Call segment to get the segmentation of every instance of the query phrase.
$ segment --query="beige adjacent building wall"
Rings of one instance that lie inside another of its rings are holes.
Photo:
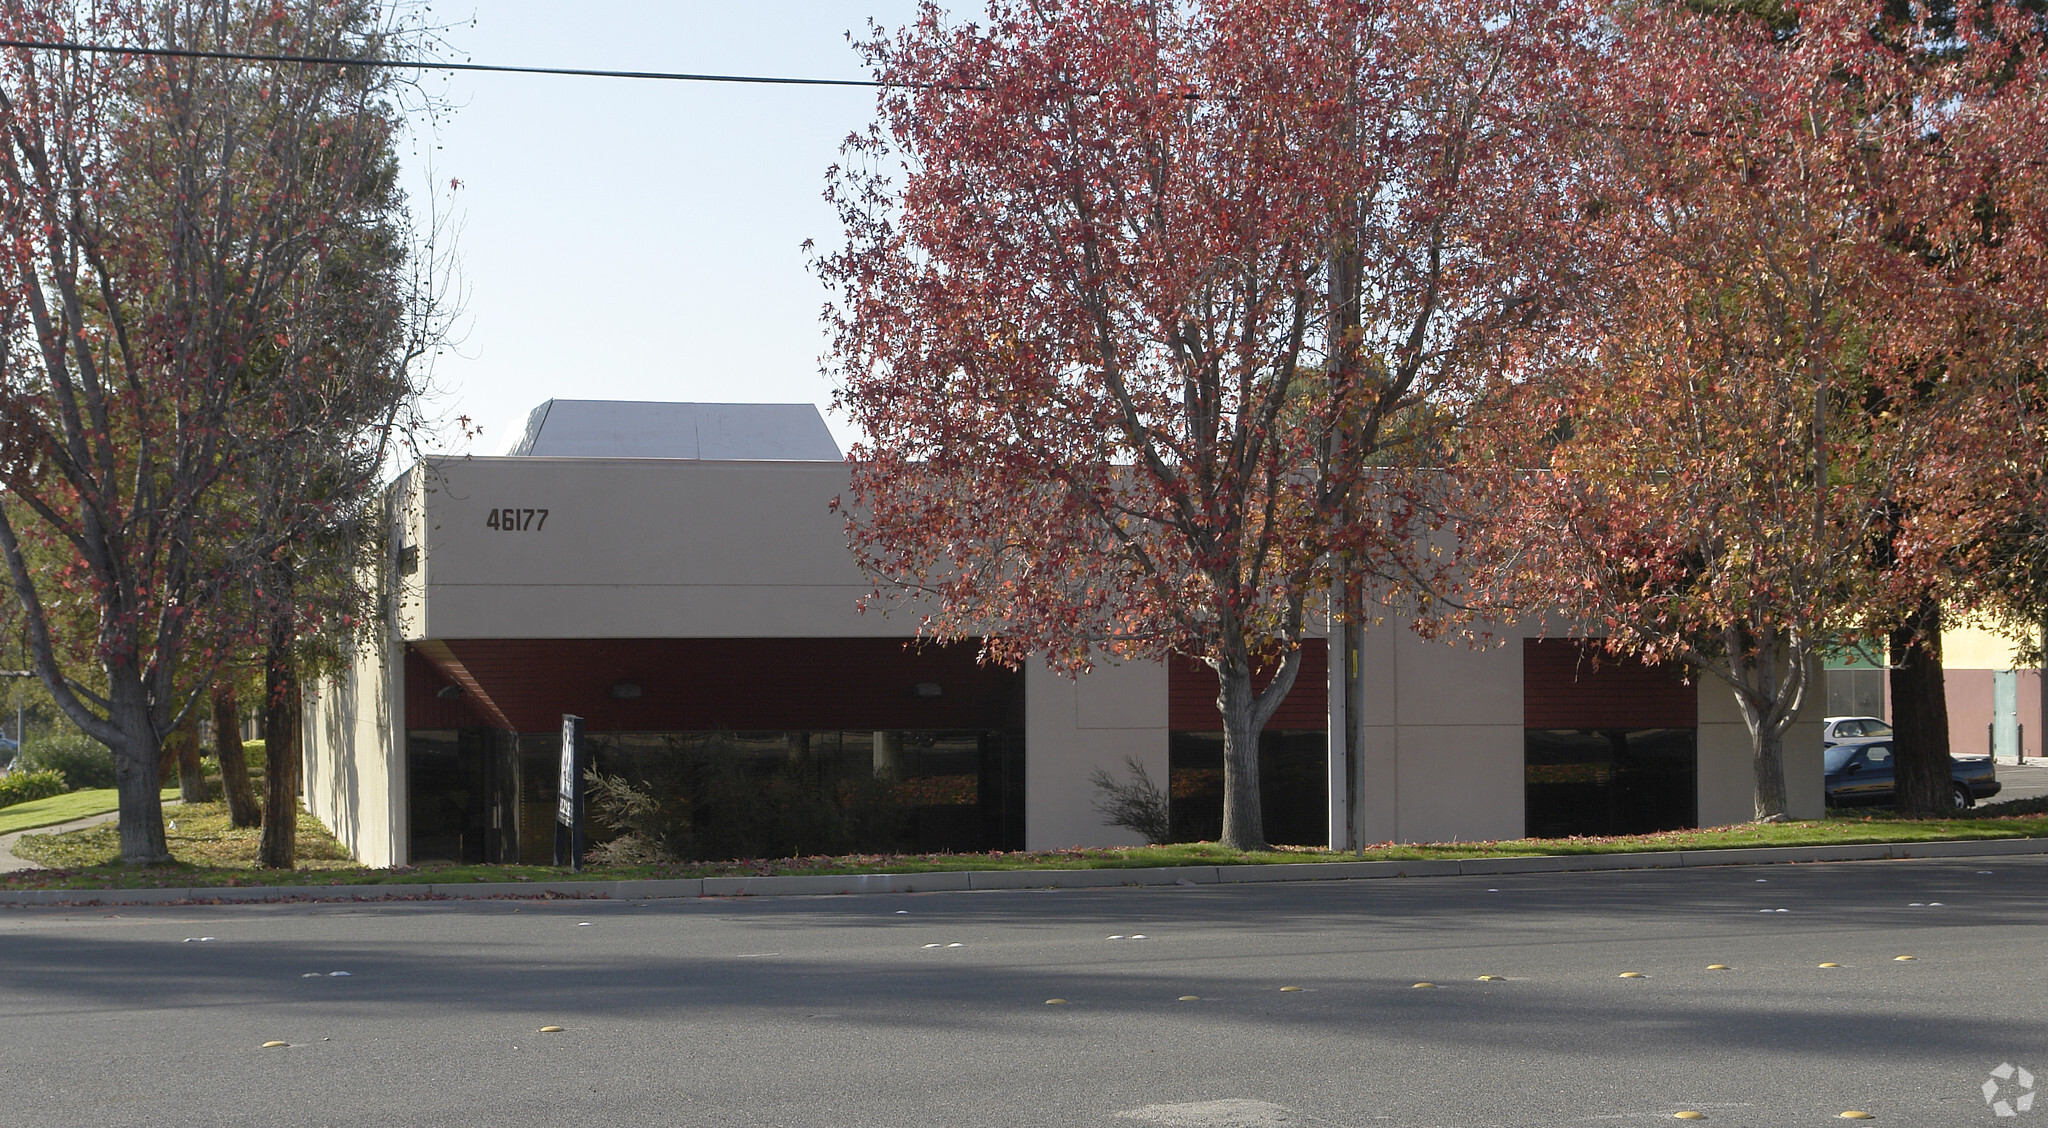
[[[403,648],[395,637],[385,645],[358,648],[344,673],[315,683],[303,696],[305,795],[308,808],[360,862],[372,866],[393,866],[408,861],[407,833]]]

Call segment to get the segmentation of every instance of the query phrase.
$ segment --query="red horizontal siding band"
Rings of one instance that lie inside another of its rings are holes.
[[[590,731],[701,731],[720,730],[1022,728],[1022,672],[979,664],[975,643],[906,645],[906,639],[835,639],[664,639],[444,640],[432,648],[446,653],[452,669],[438,673],[473,684],[518,732],[551,732],[559,728],[564,712],[583,716]],[[639,698],[616,698],[612,689],[623,682],[639,686]],[[921,682],[939,686],[939,696],[920,696],[915,689]]]
[[[1183,656],[1169,658],[1169,730],[1192,732],[1222,732],[1221,718],[1216,703],[1218,684],[1215,672],[1200,660]],[[1303,641],[1301,664],[1294,685],[1267,726],[1269,730],[1321,730],[1327,727],[1328,654],[1324,639],[1311,639]],[[1270,680],[1271,673],[1254,677],[1254,688],[1262,690]]]
[[[1653,665],[1605,653],[1594,639],[1526,639],[1523,647],[1524,727],[1566,729],[1695,727],[1698,722],[1697,687],[1684,681],[1686,668],[1680,663]]]
[[[492,722],[476,706],[473,696],[466,694],[452,698],[444,698],[438,695],[446,687],[457,684],[455,680],[440,670],[425,656],[410,646],[405,651],[404,682],[406,725],[408,730],[448,730],[492,726]]]

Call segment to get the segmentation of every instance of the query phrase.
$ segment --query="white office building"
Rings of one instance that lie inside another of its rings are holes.
[[[1194,662],[1107,665],[1082,678],[980,665],[974,645],[914,645],[916,611],[858,611],[872,584],[854,567],[833,501],[848,489],[848,468],[813,407],[554,401],[541,407],[507,456],[429,459],[394,485],[387,628],[344,675],[309,690],[305,731],[308,804],[366,864],[446,860],[547,862],[551,857],[561,717],[582,716],[599,771],[643,784],[675,804],[698,852],[995,850],[1135,843],[1131,832],[1103,825],[1091,779],[1101,769],[1123,778],[1132,757],[1169,793],[1176,835],[1213,838],[1220,819],[1220,739],[1213,677]],[[1751,817],[1749,742],[1727,690],[1638,666],[1586,663],[1573,641],[1507,632],[1504,646],[1426,642],[1393,625],[1368,635],[1358,803],[1367,841],[1489,840],[1739,822]],[[1321,643],[1311,643],[1297,687],[1263,737],[1268,830],[1275,842],[1326,843],[1345,825],[1346,804],[1329,683],[1338,674]],[[1794,813],[1816,817],[1821,811],[1818,721],[1807,720],[1786,741]]]

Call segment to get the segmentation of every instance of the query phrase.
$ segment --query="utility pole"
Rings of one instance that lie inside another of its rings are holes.
[[[1354,383],[1361,378],[1357,355],[1360,343],[1363,266],[1359,240],[1362,205],[1354,194],[1340,198],[1331,248],[1328,285],[1328,361],[1334,394],[1339,397],[1339,408],[1332,421],[1333,471],[1345,485],[1337,519],[1347,527],[1356,522],[1359,480],[1347,463],[1364,457],[1354,408]],[[1340,554],[1340,604],[1337,634],[1331,641],[1341,653],[1342,735],[1345,845],[1363,856],[1361,731],[1363,706],[1361,665],[1364,624],[1363,596],[1352,553],[1347,549]],[[1355,78],[1346,93],[1346,145],[1358,147],[1358,91]]]

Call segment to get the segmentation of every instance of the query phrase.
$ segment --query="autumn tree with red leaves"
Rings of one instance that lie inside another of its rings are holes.
[[[994,0],[983,23],[953,25],[934,3],[909,27],[866,45],[883,91],[876,126],[851,138],[830,184],[849,242],[819,265],[832,288],[838,402],[862,431],[847,509],[856,556],[885,591],[926,601],[930,636],[984,640],[988,659],[1081,671],[1097,660],[1196,655],[1217,672],[1225,749],[1224,845],[1262,847],[1257,735],[1296,681],[1301,641],[1335,581],[1374,582],[1379,599],[1426,598],[1450,581],[1427,542],[1437,519],[1434,479],[1409,471],[1437,455],[1438,404],[1454,399],[1466,370],[1534,318],[1550,282],[1535,248],[1571,215],[1556,210],[1539,102],[1560,95],[1549,51],[1572,30],[1570,5],[1236,0],[1193,6],[1114,0]]]
[[[134,865],[168,860],[156,781],[159,744],[197,700],[218,666],[283,624],[304,624],[308,602],[278,578],[318,530],[343,522],[375,480],[377,451],[411,392],[405,368],[417,335],[393,324],[413,308],[392,146],[398,125],[388,73],[368,68],[6,48],[0,52],[0,365],[0,545],[22,613],[34,669],[68,719],[114,751],[121,805],[121,858]],[[0,4],[0,38],[352,58],[399,49],[386,8],[343,0],[250,5],[233,0],[7,0]],[[292,686],[272,681],[271,715],[298,709]],[[273,797],[272,817],[296,818],[297,796]]]
[[[1968,139],[1978,128],[1943,84],[1942,43],[1887,19],[1883,5],[1854,0],[1801,4],[1789,26],[1650,4],[1616,15],[1600,95],[1586,102],[1580,165],[1593,211],[1599,299],[1582,307],[1572,349],[1551,348],[1484,422],[1498,472],[1478,585],[1503,602],[1562,610],[1621,653],[1682,661],[1731,688],[1751,734],[1757,818],[1779,818],[1787,810],[1782,737],[1812,695],[1822,651],[1863,633],[1881,634],[1917,601],[1959,528],[1934,501],[1958,485],[1957,470],[1985,451],[1962,422],[1977,418],[2011,356],[2014,321],[1998,312],[1997,273],[1963,250],[1979,237]],[[1888,568],[1871,568],[1872,545],[1882,540],[1898,549]]]
[[[2048,12],[2029,0],[1974,5],[1940,2],[1912,9],[1915,22],[1881,25],[1877,33],[1899,50],[1925,55],[1924,144],[1939,157],[1950,196],[1945,225],[1900,225],[1896,239],[1921,253],[1934,293],[1971,293],[1969,355],[1930,354],[1917,359],[1914,394],[1954,395],[1955,374],[1968,374],[1968,396],[1941,419],[1942,439],[1914,468],[1909,488],[1889,501],[1911,520],[1879,545],[1878,563],[1906,557],[1927,583],[1890,636],[1892,710],[1898,748],[1897,807],[1916,812],[1946,808],[1955,795],[1948,760],[1949,727],[1940,646],[1941,625],[1965,616],[2000,625],[2038,645],[2043,637],[2042,531],[2048,523],[2048,324],[2040,313],[2048,304],[2048,163]],[[1891,396],[1875,399],[1876,410],[1896,410]]]
[[[1974,154],[1984,195],[1986,235],[1979,250],[2009,283],[2002,307],[2014,316],[2030,319],[2035,331],[2009,367],[2017,388],[2010,405],[1992,405],[1980,422],[1980,431],[2014,435],[2022,444],[2008,459],[1973,467],[1977,495],[1992,500],[1983,510],[1993,513],[1966,564],[1970,572],[1988,582],[1986,608],[2011,635],[2033,636],[2034,662],[2048,666],[2048,321],[2040,313],[2048,308],[2048,175],[2042,175],[2043,154],[2048,152],[2048,30],[2042,17],[2016,4],[1995,9],[2000,18],[1973,39],[1969,75],[1978,98],[1957,97],[1985,119],[1987,127],[1975,133]]]

